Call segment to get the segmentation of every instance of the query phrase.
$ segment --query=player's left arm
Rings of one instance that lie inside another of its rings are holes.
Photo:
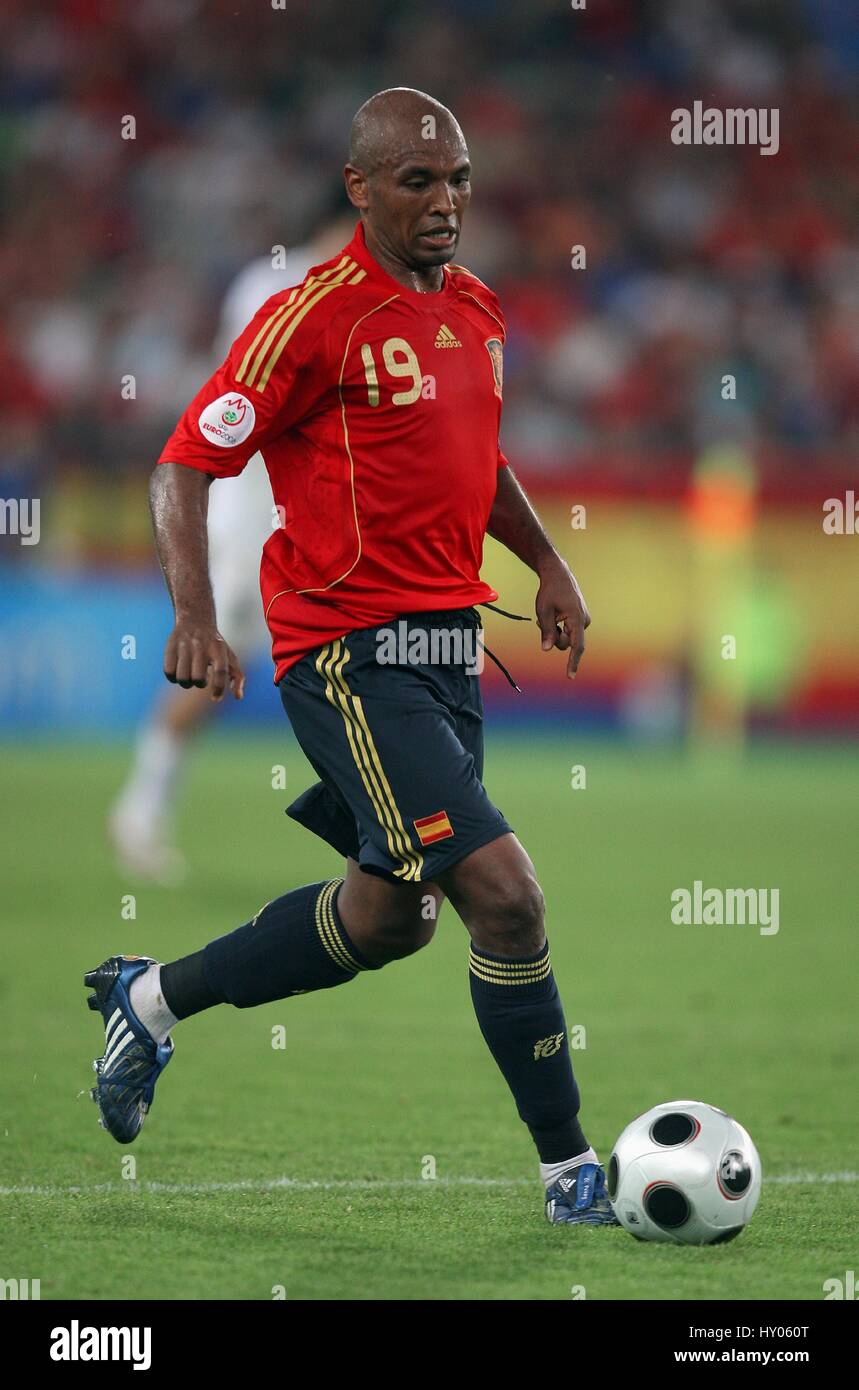
[[[584,632],[592,620],[578,584],[568,565],[556,550],[520,484],[509,465],[498,469],[497,492],[486,530],[535,572],[540,581],[534,607],[542,636],[542,650],[569,650],[567,676],[574,678],[585,647]]]

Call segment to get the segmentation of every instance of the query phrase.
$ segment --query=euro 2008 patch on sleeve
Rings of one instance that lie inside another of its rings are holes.
[[[198,422],[200,430],[206,440],[219,447],[230,448],[241,444],[252,432],[255,422],[255,411],[251,402],[244,395],[223,395],[206,407],[201,414]]]

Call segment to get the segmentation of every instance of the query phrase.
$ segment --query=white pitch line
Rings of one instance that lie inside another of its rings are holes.
[[[117,1181],[96,1184],[65,1186],[0,1186],[0,1196],[73,1196],[103,1193],[136,1191],[158,1195],[190,1195],[243,1192],[341,1190],[361,1192],[378,1190],[423,1189],[434,1187],[470,1187],[503,1188],[527,1186],[536,1187],[539,1179],[522,1177],[505,1179],[497,1178],[460,1176],[434,1179],[407,1179],[302,1180],[285,1177],[266,1180],[248,1179],[228,1182],[184,1183]],[[859,1182],[859,1172],[846,1171],[823,1173],[802,1172],[764,1177],[764,1185],[853,1184]]]
[[[229,1192],[262,1192],[276,1190],[308,1191],[317,1190],[344,1190],[365,1191],[416,1188],[425,1188],[430,1185],[453,1186],[503,1187],[534,1184],[535,1180],[526,1178],[498,1179],[475,1177],[463,1177],[428,1179],[302,1180],[283,1177],[272,1179],[253,1179],[195,1184],[187,1183],[167,1183],[156,1181],[126,1181],[64,1187],[38,1186],[0,1187],[0,1196],[33,1195],[79,1195],[132,1189],[157,1194],[190,1194]]]
[[[853,1184],[859,1181],[859,1173],[848,1170],[837,1172],[817,1174],[810,1172],[801,1172],[783,1175],[775,1175],[764,1178],[764,1183],[795,1185],[811,1183],[834,1184]]]

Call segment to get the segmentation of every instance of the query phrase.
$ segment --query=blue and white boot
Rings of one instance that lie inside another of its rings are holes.
[[[560,1175],[546,1190],[546,1216],[551,1224],[580,1224],[616,1226],[620,1224],[615,1215],[607,1194],[606,1176],[601,1164],[586,1162],[575,1166]]]
[[[87,1000],[89,1008],[101,1013],[105,1027],[105,1053],[92,1064],[98,1080],[89,1094],[98,1105],[100,1122],[119,1143],[129,1144],[137,1137],[153,1101],[155,1083],[172,1056],[174,1045],[170,1036],[158,1044],[131,1008],[129,992],[132,981],[154,963],[151,958],[135,956],[116,956],[107,959],[98,967],[84,975],[84,984],[95,991]]]

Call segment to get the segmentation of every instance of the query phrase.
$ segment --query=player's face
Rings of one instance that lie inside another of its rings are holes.
[[[470,168],[467,150],[459,137],[437,142],[440,148],[418,148],[405,151],[393,162],[376,171],[367,181],[367,219],[378,242],[395,259],[416,270],[442,265],[454,259],[460,236],[462,220],[471,197]]]

